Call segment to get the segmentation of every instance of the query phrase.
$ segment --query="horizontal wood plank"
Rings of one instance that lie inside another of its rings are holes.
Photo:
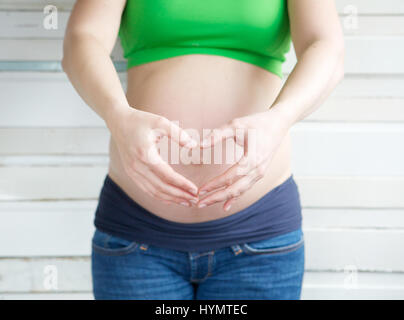
[[[402,59],[404,52],[404,0],[337,0],[336,3],[346,38],[346,77],[323,106],[292,129],[292,153],[293,170],[302,199],[306,255],[306,269],[302,299],[404,299],[404,256],[401,251],[404,237],[404,149],[399,147],[404,139],[404,66]],[[8,246],[0,246],[0,299],[92,299],[90,256],[91,237],[94,231],[93,220],[98,198],[107,169],[109,133],[104,122],[80,98],[61,69],[62,43],[66,25],[74,0],[56,0],[51,3],[58,8],[58,30],[46,30],[43,26],[43,8],[50,3],[44,0],[5,0],[0,2],[0,97],[2,113],[0,120],[0,240]],[[119,38],[111,55],[123,85],[126,89],[126,66]],[[49,267],[57,269],[57,290],[50,290],[45,284],[46,271]],[[292,48],[284,68],[286,76],[293,69],[296,59]]]
[[[107,167],[103,165],[99,166],[85,166],[63,167],[0,167],[0,200],[40,200],[63,199],[93,199],[97,197],[99,189],[107,171]]]
[[[75,129],[67,128],[28,128],[20,129],[16,128],[4,129],[0,129],[0,155],[59,155],[100,154],[105,155],[108,151],[108,141],[110,137],[110,132],[105,127],[95,128],[79,128]]]
[[[404,36],[350,36],[345,38],[346,48],[345,70],[346,74],[404,74],[404,64],[401,63],[404,55],[404,48],[401,44],[404,40]],[[40,39],[32,40],[30,39],[0,39],[0,47],[8,49],[0,51],[0,60],[7,61],[60,61],[62,58],[62,39]],[[284,66],[284,72],[287,73],[291,71],[297,61],[293,50],[291,50],[287,56],[287,60]],[[111,55],[112,59],[119,61],[124,61],[122,53],[122,49],[119,42],[117,42]],[[379,58],[385,56],[387,50],[389,53],[389,59],[384,59]],[[20,48],[30,47],[29,51]]]
[[[391,230],[347,229],[314,229],[303,229],[305,234],[306,250],[307,268],[311,270],[344,270],[354,265],[354,269],[372,272],[377,271],[397,271],[402,272],[404,267],[404,256],[402,253],[402,244],[404,240],[404,229]]]
[[[303,227],[309,229],[375,229],[379,230],[392,229],[404,229],[404,208],[383,209],[375,208],[354,209],[352,208],[323,208],[303,207]]]
[[[404,14],[404,5],[402,0],[386,0],[382,1],[378,0],[336,0],[336,5],[339,13],[344,14],[352,11],[351,8],[353,5],[357,9],[359,14],[387,14],[385,15],[394,14]],[[42,11],[45,6],[50,3],[46,0],[2,0],[0,4],[0,10],[33,10]],[[66,11],[71,10],[75,0],[55,0],[51,2],[61,11]]]
[[[301,175],[370,175],[374,176],[389,175],[404,175],[404,149],[398,148],[404,139],[404,124],[375,124],[353,123],[299,123],[291,129],[292,143],[292,168],[295,173]]]
[[[84,102],[69,83],[65,74],[61,73],[23,73],[0,72],[0,99],[2,103],[2,117],[0,117],[0,127],[98,127],[104,125],[104,121],[88,106]],[[325,121],[388,121],[395,122],[404,120],[404,92],[401,87],[404,82],[404,76],[373,76],[369,77],[348,77],[343,80],[329,99],[315,112],[306,120]],[[124,74],[120,74],[123,87],[127,88]],[[23,89],[24,95],[19,94]],[[26,106],[28,100],[30,108]]]
[[[332,286],[328,287],[325,285],[318,287],[307,287],[302,289],[302,300],[403,300],[403,288],[391,287],[385,288],[378,286],[370,287],[365,284],[362,288],[354,289],[346,289],[339,287]],[[93,300],[93,295],[91,292],[81,293],[63,293],[10,293],[0,294],[0,300]]]
[[[403,222],[404,210],[394,209],[353,209],[337,208],[331,209],[303,207],[303,227],[306,243],[307,270],[324,271],[344,271],[347,267],[353,265],[358,270],[365,271],[404,272],[404,257],[401,253],[404,234]],[[70,257],[79,256],[84,257],[90,254],[92,234],[94,230],[93,221],[97,200],[91,201],[69,201],[29,202],[24,203],[10,202],[0,203],[0,217],[3,222],[0,226],[0,242],[9,244],[0,248],[0,257]]]
[[[363,15],[370,14],[389,15],[393,15],[404,14],[404,5],[403,1],[399,0],[386,0],[382,1],[378,0],[335,0],[337,8],[340,13],[352,13],[352,7],[356,8],[358,13]]]
[[[308,207],[303,205],[303,223],[305,228],[312,229],[377,229],[381,230],[386,229],[404,229],[404,208],[394,208],[390,209],[384,208],[329,208],[317,207],[319,208]],[[92,216],[95,212],[98,200],[78,200],[38,201],[4,201],[0,202],[0,212],[12,216],[25,215],[29,216],[56,215],[70,219],[77,220],[71,224],[84,224],[88,222],[88,215]],[[68,215],[73,212],[72,218]]]
[[[404,208],[404,177],[400,176],[382,177],[371,176],[367,177],[357,176],[297,176],[296,179],[300,187],[300,191],[303,205],[310,207],[335,207],[374,208]]]
[[[58,12],[56,29],[45,27],[43,23],[46,16],[42,11],[0,11],[0,38],[7,39],[63,39],[67,23],[70,13],[64,11]],[[370,36],[393,35],[404,35],[404,20],[402,15],[361,15],[359,8],[350,10],[348,6],[345,13],[341,13],[340,19],[343,30],[346,35],[366,35]]]
[[[2,101],[2,117],[0,117],[0,127],[91,127],[104,125],[104,121],[88,106],[84,102],[76,92],[63,73],[46,73],[24,72],[20,73],[6,72],[0,74],[0,101]],[[347,77],[343,80],[326,103],[310,116],[307,120],[326,121],[404,121],[404,92],[401,87],[404,82],[404,76],[391,76]],[[120,73],[123,88],[126,88],[125,74]],[[29,109],[26,105],[29,100]],[[19,94],[24,90],[24,95]]]
[[[69,199],[84,200],[97,198],[99,189],[108,168],[104,165],[84,166],[78,166],[66,167],[51,166],[29,167],[16,166],[10,167],[0,167],[0,201],[15,201]],[[404,176],[301,176],[294,174],[299,185],[303,204],[312,207],[329,207],[378,208],[404,208]]]
[[[0,9],[3,10],[32,10],[42,11],[45,6],[49,5],[49,1],[47,0],[2,0],[0,3]],[[60,11],[67,11],[72,9],[75,0],[53,0],[51,4],[55,5]]]
[[[70,12],[58,12],[56,25],[56,29],[51,28],[48,26],[44,26],[45,17],[49,15],[48,13],[44,14],[43,11],[0,11],[0,26],[1,30],[0,34],[0,38],[7,39],[33,39],[37,38],[56,39],[63,39],[68,19],[70,15]]]
[[[0,300],[94,300],[93,294],[91,292],[77,293],[55,292],[57,293],[8,293],[0,294]]]
[[[14,39],[16,38],[8,39],[4,39],[0,38],[0,48],[7,48],[7,50],[0,50],[0,60],[11,61],[61,61],[63,54],[63,39]],[[117,41],[110,56],[113,60],[124,61],[121,44]],[[31,50],[21,50],[27,47]]]
[[[0,299],[73,299],[78,298],[92,299],[91,268],[89,258],[72,258],[0,259]],[[313,272],[309,270],[305,272],[303,284],[302,299],[404,299],[404,275],[399,273],[379,273],[358,272],[354,269],[347,268],[345,272]],[[54,273],[53,287],[49,287],[46,278],[50,271]]]
[[[404,140],[404,125],[400,123],[318,123],[306,122],[296,124],[291,130],[292,152],[292,168],[294,173],[300,175],[366,175],[379,176],[404,175],[404,149],[396,147]],[[106,164],[110,134],[106,127],[94,128],[16,128],[0,129],[0,166],[62,166],[93,165]]]
[[[351,11],[347,10],[347,15],[340,17],[341,25],[346,36],[356,35],[359,36],[398,36],[404,34],[404,22],[403,15],[387,15],[387,16],[379,14],[371,15],[360,15],[361,11],[360,10],[358,16],[352,14]]]
[[[348,268],[346,272],[342,273],[316,272],[312,273],[308,272],[305,273],[302,294],[302,300],[402,300],[404,296],[403,283],[403,275],[391,273],[351,273]]]
[[[92,291],[91,280],[91,266],[89,257],[69,257],[67,258],[52,258],[0,259],[0,296],[2,292],[13,293],[29,293],[27,292],[44,293],[71,292],[79,293]]]
[[[305,119],[309,121],[339,121],[362,122],[404,122],[404,99],[398,98],[339,98],[334,96],[330,98],[314,112]]]

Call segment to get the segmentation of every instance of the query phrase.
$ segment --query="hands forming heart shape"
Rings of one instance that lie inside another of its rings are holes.
[[[107,123],[118,149],[126,172],[141,189],[153,197],[168,204],[174,203],[189,206],[196,205],[199,209],[220,202],[224,202],[223,207],[226,211],[230,209],[231,205],[265,175],[275,152],[289,128],[278,112],[270,110],[243,117],[237,118],[222,126],[213,130],[200,142],[193,140],[188,133],[173,122],[161,116],[131,108],[110,119]],[[161,158],[157,146],[158,141],[165,136],[175,141],[182,147],[191,148],[211,148],[221,140],[230,138],[234,139],[235,143],[243,147],[244,152],[240,160],[221,174],[206,182],[199,188],[193,183],[178,173],[166,162]]]

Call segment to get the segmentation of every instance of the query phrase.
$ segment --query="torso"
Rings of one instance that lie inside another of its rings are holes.
[[[127,98],[130,105],[138,109],[160,115],[174,121],[179,121],[179,125],[185,129],[190,128],[197,129],[202,136],[202,129],[209,129],[218,127],[237,117],[245,116],[268,109],[276,98],[282,86],[282,81],[278,76],[252,64],[221,56],[197,54],[191,54],[157,61],[130,68],[127,75]],[[116,145],[112,137],[110,141],[110,160],[108,172],[111,178],[136,202],[152,213],[168,220],[185,223],[200,222],[217,219],[237,212],[251,205],[275,187],[285,181],[291,174],[290,149],[290,134],[288,133],[277,150],[264,177],[256,183],[233,204],[229,211],[222,210],[223,203],[219,203],[203,208],[168,205],[153,198],[141,190],[126,174],[123,168]],[[206,181],[224,172],[231,164],[211,164],[207,163],[193,164],[172,164],[172,168],[199,186]],[[231,143],[230,139],[225,143]]]

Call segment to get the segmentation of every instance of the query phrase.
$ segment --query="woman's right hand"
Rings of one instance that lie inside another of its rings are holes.
[[[196,203],[198,199],[197,195],[198,189],[196,185],[178,173],[166,162],[161,157],[158,151],[157,144],[160,139],[165,136],[175,141],[182,147],[194,148],[198,143],[190,137],[187,132],[166,118],[155,114],[143,111],[129,107],[121,109],[109,117],[106,121],[107,125],[116,144],[125,170],[129,177],[145,192],[151,196],[168,204],[175,203],[190,207],[192,203]]]

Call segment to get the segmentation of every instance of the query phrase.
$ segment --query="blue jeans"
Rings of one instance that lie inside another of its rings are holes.
[[[130,241],[107,234],[96,229],[92,241],[92,271],[93,291],[95,299],[141,299],[146,300],[153,299],[160,300],[164,299],[191,300],[199,299],[210,300],[220,299],[227,300],[244,299],[248,300],[269,299],[295,300],[300,298],[304,269],[304,237],[301,229],[263,240],[246,243],[242,243],[216,250],[201,252],[186,252],[167,249],[152,245]]]

